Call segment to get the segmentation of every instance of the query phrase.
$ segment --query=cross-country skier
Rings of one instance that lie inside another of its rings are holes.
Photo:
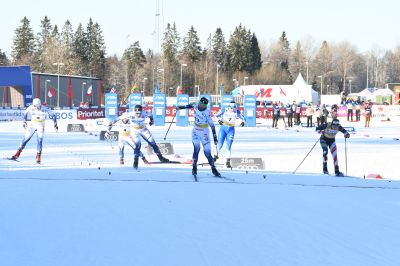
[[[145,123],[146,118],[150,119],[149,125],[151,126],[154,123],[153,116],[150,112],[144,111],[141,105],[135,105],[134,111],[129,113],[129,119],[130,123],[131,135],[134,140],[135,145],[140,147],[141,144],[139,136],[141,137],[150,145],[161,162],[166,163],[170,163],[169,159],[163,157],[158,146],[157,145],[151,133],[147,127]],[[138,169],[138,163],[139,153],[135,153],[134,162],[133,168]]]
[[[210,126],[212,131],[213,136],[214,144],[217,145],[218,141],[213,121],[210,116],[210,110],[207,109],[208,103],[208,98],[202,97],[198,103],[193,104],[189,104],[185,106],[178,106],[178,109],[187,109],[194,108],[194,119],[195,117],[194,125],[192,131],[192,141],[194,148],[193,154],[192,173],[195,177],[197,174],[197,166],[198,156],[200,149],[200,145],[202,145],[204,153],[211,167],[212,173],[217,177],[221,176],[217,170],[214,163],[211,153],[211,149],[209,131]]]
[[[219,153],[226,139],[226,147],[229,152],[229,157],[227,158],[226,165],[227,168],[232,168],[231,163],[231,147],[234,139],[236,119],[238,118],[243,121],[239,124],[243,127],[245,123],[245,119],[241,113],[236,107],[235,101],[231,101],[227,107],[219,112],[215,115],[218,119],[218,122],[221,126],[218,135],[218,142],[217,149]],[[214,160],[219,159],[215,155]]]
[[[108,127],[108,130],[105,135],[106,138],[112,128],[116,128],[118,131],[118,143],[120,160],[120,164],[123,165],[124,163],[124,148],[126,144],[132,148],[134,152],[134,154],[139,153],[139,155],[142,159],[145,164],[149,164],[149,163],[143,154],[140,149],[135,143],[139,141],[136,139],[140,137],[135,134],[132,137],[131,130],[131,126],[128,112],[124,112],[114,123],[111,122]]]
[[[343,133],[345,138],[349,138],[350,134],[341,126],[338,119],[333,119],[332,122],[323,124],[316,128],[316,131],[321,134],[320,141],[321,146],[323,151],[323,174],[329,174],[327,167],[328,153],[328,148],[330,149],[333,159],[334,167],[336,176],[344,176],[339,170],[337,155],[337,147],[335,141],[335,136],[339,131]]]
[[[42,106],[40,98],[35,98],[30,106],[25,110],[24,115],[24,119],[23,126],[25,130],[25,135],[19,147],[14,155],[9,159],[17,160],[26,145],[36,132],[37,134],[37,148],[36,163],[40,164],[41,162],[42,146],[45,128],[45,119],[52,119],[54,123],[54,127],[55,131],[58,131],[58,127],[56,117],[47,107]],[[28,123],[29,119],[30,117],[30,122]]]

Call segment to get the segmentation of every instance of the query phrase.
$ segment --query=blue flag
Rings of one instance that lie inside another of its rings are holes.
[[[154,94],[159,94],[160,93],[158,84],[156,83],[154,87]]]

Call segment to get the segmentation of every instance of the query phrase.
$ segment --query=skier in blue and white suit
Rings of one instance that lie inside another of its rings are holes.
[[[129,113],[130,128],[132,137],[135,141],[135,145],[141,145],[139,136],[143,138],[152,148],[158,157],[160,162],[167,163],[170,161],[167,158],[163,157],[158,146],[157,145],[151,133],[147,127],[145,122],[147,117],[150,119],[149,126],[153,125],[154,122],[152,112],[144,111],[141,105],[137,105],[134,107],[134,111]],[[137,168],[138,162],[139,152],[137,155],[135,152],[134,168]]]
[[[10,159],[16,160],[20,155],[26,145],[36,132],[37,134],[37,150],[36,161],[39,165],[41,162],[42,145],[45,129],[45,123],[46,119],[52,119],[54,123],[54,127],[55,131],[58,131],[58,127],[56,117],[47,107],[42,106],[40,98],[35,98],[30,106],[25,110],[24,117],[24,121],[23,126],[25,130],[25,135],[17,151]],[[30,118],[30,122],[28,122]]]
[[[108,126],[108,130],[105,134],[106,139],[112,127],[118,131],[118,144],[119,150],[120,164],[123,165],[124,163],[124,149],[126,144],[132,148],[134,152],[134,154],[139,153],[139,155],[142,159],[145,164],[149,164],[142,152],[140,151],[140,147],[136,146],[135,142],[141,141],[137,139],[140,137],[135,134],[132,137],[131,131],[131,127],[129,117],[129,113],[125,111],[114,123],[110,122]]]
[[[221,125],[218,136],[218,142],[217,149],[219,153],[226,139],[226,147],[229,152],[229,157],[227,158],[226,165],[227,168],[231,168],[230,157],[231,159],[231,147],[234,139],[236,119],[238,118],[243,121],[239,124],[243,127],[245,123],[245,118],[236,107],[234,101],[231,101],[226,108],[215,115],[218,119],[218,123]],[[215,155],[214,159],[216,160],[219,158]]]
[[[220,173],[216,169],[211,153],[210,137],[209,134],[210,133],[209,128],[210,126],[213,135],[214,143],[216,146],[218,141],[213,121],[210,116],[210,111],[211,110],[207,109],[208,103],[208,99],[203,96],[197,104],[191,104],[184,106],[178,106],[178,109],[187,109],[194,108],[194,118],[195,118],[192,131],[192,141],[194,149],[193,153],[192,174],[197,176],[197,169],[198,155],[202,144],[203,150],[206,157],[211,167],[212,172],[214,176],[221,177]]]

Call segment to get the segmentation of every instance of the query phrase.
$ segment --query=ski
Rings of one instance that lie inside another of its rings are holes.
[[[174,161],[162,162],[159,161],[155,162],[148,162],[151,164],[184,164],[186,163],[178,161]]]
[[[198,174],[193,174],[193,179],[194,177],[195,182],[198,182],[197,175]]]
[[[215,177],[213,178],[218,178],[226,180],[231,182],[235,182],[235,179],[228,177],[220,175],[222,176],[216,176],[212,174],[207,174],[210,176]]]
[[[12,157],[5,157],[7,158],[3,158],[11,161],[20,162],[18,159],[13,159]]]

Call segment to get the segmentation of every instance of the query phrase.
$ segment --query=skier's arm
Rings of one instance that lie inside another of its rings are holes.
[[[345,130],[342,126],[339,126],[339,131],[343,133],[345,138],[350,138],[350,133]]]
[[[54,128],[57,133],[58,130],[58,126],[57,121],[56,114],[55,112],[49,113],[51,112],[47,109],[46,111],[48,116],[50,117],[48,118],[52,118],[54,124]]]
[[[223,122],[221,118],[225,111],[224,109],[223,111],[221,110],[215,114],[215,117],[217,117],[218,121],[219,124],[222,125],[223,125]]]
[[[188,109],[193,108],[193,105],[192,104],[188,104],[188,105],[181,106],[177,106],[177,109]]]
[[[243,127],[246,121],[246,119],[239,110],[236,110],[236,114],[238,118],[242,120],[241,124],[239,124]]]
[[[326,129],[327,125],[325,122],[324,124],[322,124],[315,129],[319,134],[324,134],[325,132],[324,130]]]

